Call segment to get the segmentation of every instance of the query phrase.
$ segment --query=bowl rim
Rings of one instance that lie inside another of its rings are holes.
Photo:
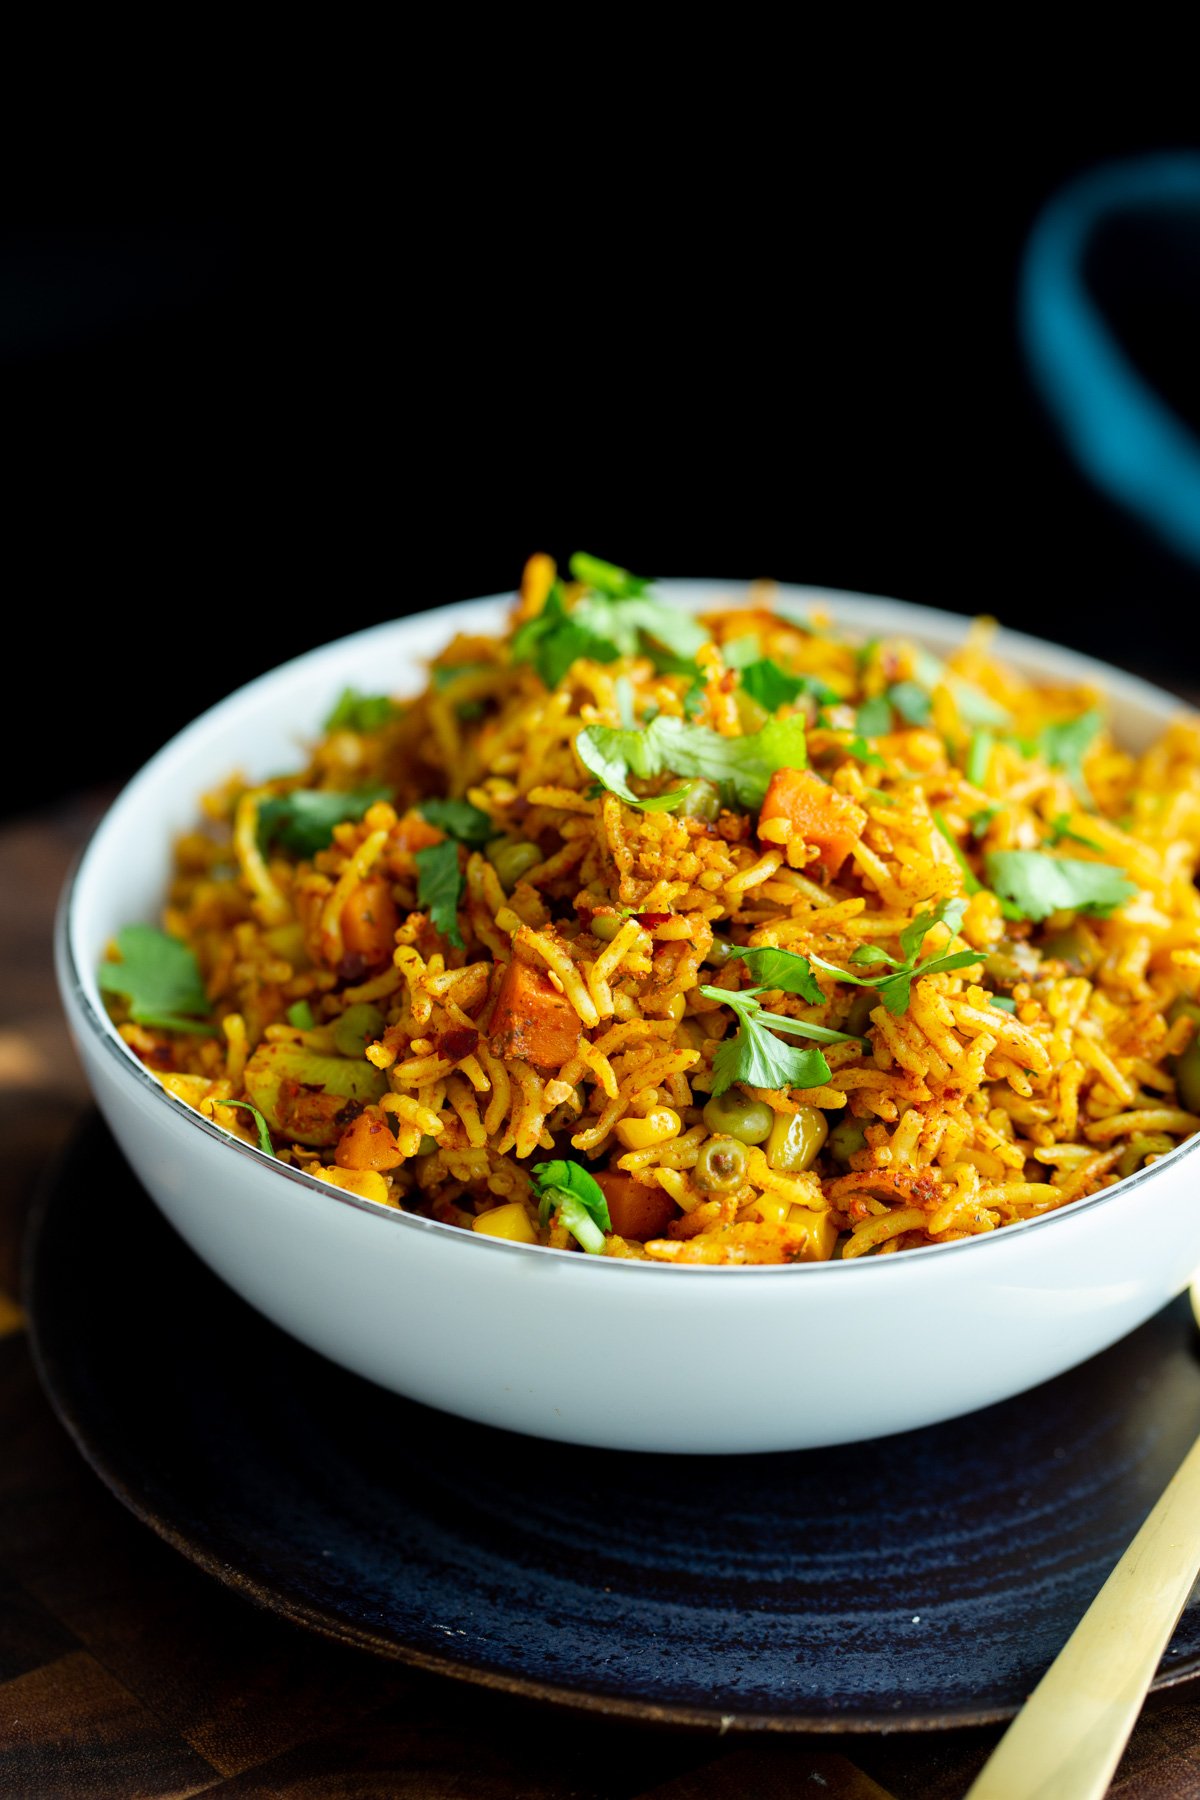
[[[240,706],[259,689],[316,666],[324,656],[413,625],[450,624],[465,612],[511,606],[517,597],[512,592],[475,597],[385,621],[321,644],[243,683],[180,728],[134,772],[107,804],[78,851],[60,891],[54,925],[56,967],[62,997],[73,1001],[86,1026],[136,1086],[213,1140],[311,1192],[392,1224],[471,1244],[484,1252],[564,1260],[575,1266],[655,1273],[660,1276],[790,1278],[802,1272],[810,1279],[854,1269],[888,1269],[920,1257],[925,1264],[996,1241],[1014,1243],[1030,1232],[1092,1211],[1132,1192],[1141,1184],[1200,1149],[1199,1131],[1154,1162],[1096,1193],[1047,1213],[946,1244],[921,1246],[888,1255],[810,1263],[724,1265],[666,1264],[635,1258],[583,1255],[569,1249],[508,1241],[368,1200],[282,1162],[217,1125],[163,1087],[124,1043],[108,1015],[91,997],[76,958],[71,927],[74,903],[90,859],[116,809],[133,787],[197,729],[226,707]],[[998,626],[998,651],[1035,660],[1045,652],[1064,669],[1069,665],[1135,704],[1188,710],[1186,702],[1142,678],[1063,645]],[[782,582],[772,586],[790,602],[815,607],[844,604],[893,610],[917,634],[922,626],[944,632],[948,622],[960,621],[965,632],[974,617],[880,595]],[[698,606],[733,589],[750,587],[746,579],[663,578],[653,584],[680,599],[686,590]]]

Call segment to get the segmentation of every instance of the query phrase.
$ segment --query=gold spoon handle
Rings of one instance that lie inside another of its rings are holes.
[[[1102,1800],[1168,1642],[1200,1570],[1200,1443],[1198,1439],[1080,1622],[1011,1725],[969,1791],[966,1800]]]

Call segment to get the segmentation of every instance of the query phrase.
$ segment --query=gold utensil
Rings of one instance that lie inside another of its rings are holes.
[[[1005,1734],[968,1793],[965,1800],[1103,1800],[1167,1644],[1200,1571],[1200,1441],[1199,1437],[1082,1619]],[[1189,1290],[1192,1308],[1200,1327],[1200,1272]]]

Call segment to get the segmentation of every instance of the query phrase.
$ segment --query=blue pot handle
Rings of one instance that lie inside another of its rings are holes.
[[[1073,182],[1053,197],[1036,221],[1025,250],[1019,280],[1019,326],[1024,352],[1035,384],[1079,465],[1107,495],[1128,509],[1178,553],[1200,564],[1200,441],[1135,370],[1090,297],[1084,278],[1084,257],[1094,229],[1114,215],[1133,211],[1182,214],[1200,230],[1200,154],[1172,152],[1104,166]]]

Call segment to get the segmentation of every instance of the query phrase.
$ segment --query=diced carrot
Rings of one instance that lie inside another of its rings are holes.
[[[361,955],[367,967],[374,967],[388,961],[394,948],[395,934],[399,920],[389,881],[383,876],[370,876],[353,889],[342,911],[341,928],[344,948],[347,953]]]
[[[521,1058],[540,1068],[560,1069],[575,1053],[580,1032],[580,1019],[568,999],[541,972],[522,961],[511,961],[499,983],[488,1029],[490,1050],[494,1056]]]
[[[663,1236],[676,1208],[670,1196],[661,1188],[644,1186],[623,1172],[605,1170],[597,1173],[595,1178],[605,1195],[613,1231],[622,1237],[642,1241]]]
[[[335,1161],[341,1168],[351,1170],[385,1170],[395,1167],[405,1159],[380,1107],[368,1107],[361,1112],[341,1135],[335,1153]]]
[[[760,815],[760,825],[767,820],[783,819],[804,842],[818,850],[819,859],[831,877],[835,877],[859,837],[867,819],[862,809],[811,771],[784,767],[775,771],[771,777]]]
[[[437,827],[431,824],[418,811],[409,811],[399,819],[389,834],[391,845],[400,850],[412,853],[422,849],[432,847],[442,842],[445,834]]]

